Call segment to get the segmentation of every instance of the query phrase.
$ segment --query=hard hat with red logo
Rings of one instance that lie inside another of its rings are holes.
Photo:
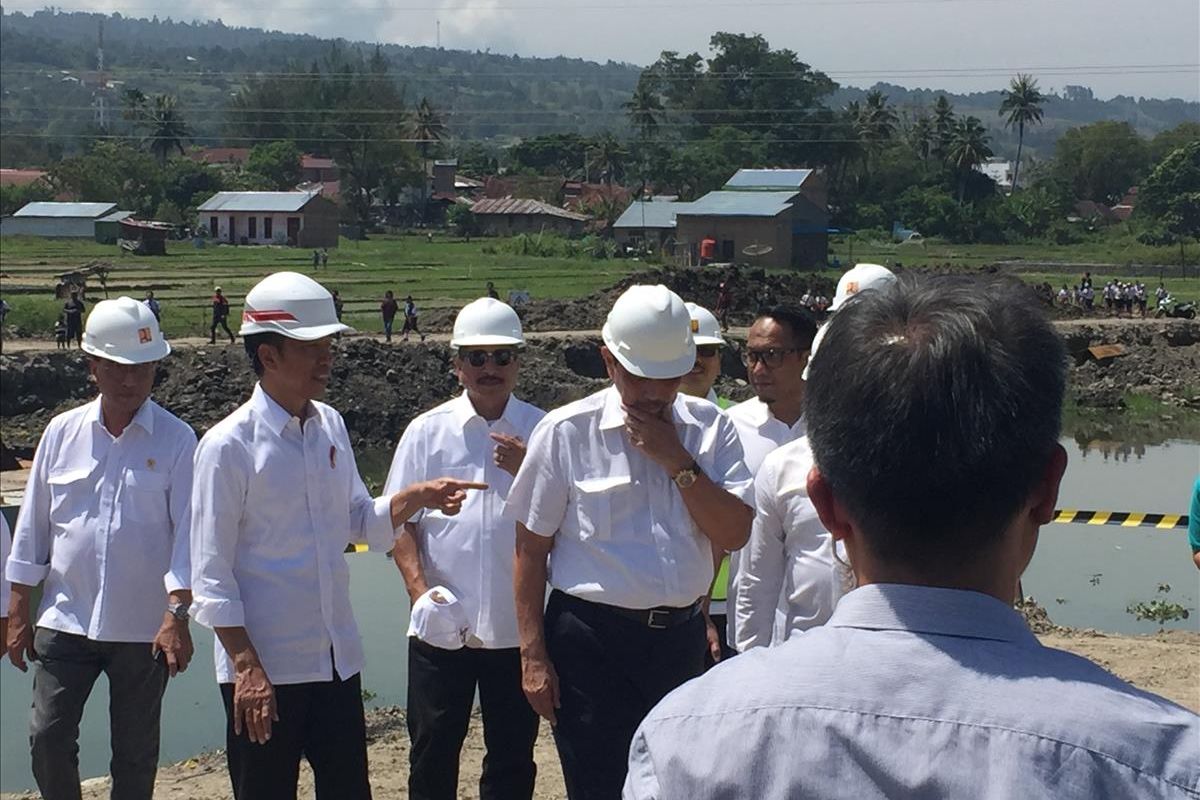
[[[698,346],[703,345],[724,345],[725,341],[722,334],[719,322],[712,312],[707,309],[692,302],[686,302],[685,306],[689,313],[694,343]]]
[[[897,280],[895,274],[885,267],[880,265],[867,263],[859,263],[842,275],[838,283],[834,299],[830,307],[830,311],[836,311],[846,302],[857,293],[873,288],[882,288],[893,283]]]
[[[81,347],[88,354],[122,364],[140,364],[161,360],[172,351],[162,335],[158,322],[148,306],[130,297],[123,296],[97,303],[87,319]]]
[[[277,333],[289,338],[305,341],[315,340],[353,329],[338,321],[332,295],[317,282],[302,274],[285,271],[269,275],[253,287],[246,296],[239,335],[244,336],[263,333]]]

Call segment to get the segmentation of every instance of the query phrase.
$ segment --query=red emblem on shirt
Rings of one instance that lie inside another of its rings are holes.
[[[143,327],[138,329],[138,338],[140,344],[148,343],[152,341],[152,335],[150,327]]]
[[[336,469],[336,446],[331,445],[329,451],[329,460],[331,469]]]

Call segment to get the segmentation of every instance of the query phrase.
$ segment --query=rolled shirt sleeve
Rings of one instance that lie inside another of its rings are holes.
[[[196,445],[194,436],[186,439],[172,468],[169,501],[168,505],[172,539],[172,549],[169,569],[164,576],[164,583],[167,593],[191,589],[191,502],[193,483],[193,467]]]
[[[503,514],[505,518],[523,525],[531,532],[544,537],[554,537],[562,524],[570,497],[569,466],[560,453],[556,423],[550,415],[539,423],[531,435],[525,458],[508,493]]]
[[[51,540],[50,517],[51,495],[47,480],[48,475],[47,460],[56,447],[57,427],[52,424],[43,435],[36,451],[17,520],[11,551],[5,566],[6,577],[12,583],[28,586],[37,586],[45,580],[50,570],[50,550]]]
[[[734,611],[736,617],[734,646],[740,653],[754,647],[771,645],[776,612],[782,591],[786,566],[785,531],[778,503],[777,484],[777,470],[769,458],[760,469],[755,481],[755,495],[756,513],[748,543],[742,551],[739,572],[735,586]]]
[[[191,586],[193,593],[193,615],[199,623],[211,628],[245,626],[245,617],[239,587],[233,571],[233,563],[238,547],[241,512],[244,506],[247,486],[248,457],[235,441],[202,439],[195,451],[191,516]]]

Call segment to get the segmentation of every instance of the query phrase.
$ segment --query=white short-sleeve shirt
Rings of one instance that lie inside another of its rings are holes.
[[[633,609],[686,606],[707,593],[713,577],[712,548],[691,517],[678,490],[666,471],[630,444],[619,394],[611,387],[549,413],[533,432],[525,461],[510,490],[504,514],[537,535],[558,537],[549,557],[549,582],[554,588],[583,599]],[[742,448],[732,424],[717,407],[705,400],[677,394],[671,411],[682,444],[710,480],[750,506],[753,481],[742,459]]]
[[[413,483],[444,477],[489,484],[487,491],[470,491],[459,513],[450,517],[437,510],[425,510],[410,520],[416,524],[421,565],[429,586],[442,585],[452,590],[464,608],[471,623],[471,631],[485,648],[513,648],[519,645],[513,588],[513,561],[515,545],[515,523],[503,517],[503,506],[514,477],[493,463],[496,443],[489,434],[502,433],[528,441],[545,412],[515,397],[510,397],[501,416],[490,424],[479,415],[465,393],[413,419],[397,446],[384,491],[391,494]]]

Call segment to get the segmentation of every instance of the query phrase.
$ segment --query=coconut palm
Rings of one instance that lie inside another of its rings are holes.
[[[967,181],[972,170],[978,165],[993,155],[986,130],[979,119],[971,116],[959,120],[952,131],[947,156],[947,160],[957,173],[959,182],[958,203],[963,203]]]
[[[951,138],[956,122],[953,107],[945,95],[939,95],[936,100],[933,109],[934,143],[934,154],[940,158],[945,158],[948,151]]]
[[[1031,75],[1019,74],[1011,80],[1009,87],[1006,91],[998,113],[1002,116],[1006,116],[1006,128],[1016,126],[1018,131],[1018,148],[1016,162],[1014,166],[1012,191],[1016,192],[1023,145],[1023,140],[1026,124],[1040,124],[1043,116],[1041,105],[1045,98],[1038,90],[1037,81]]]
[[[638,130],[643,142],[652,139],[657,131],[659,124],[659,118],[665,109],[656,91],[643,80],[639,80],[630,100],[623,104],[634,128]]]
[[[441,114],[430,102],[427,97],[422,97],[420,102],[411,114],[409,127],[412,138],[416,141],[423,160],[428,161],[429,151],[433,145],[445,138],[447,131],[447,127]]]
[[[911,148],[923,164],[927,163],[929,157],[936,147],[936,134],[934,123],[922,109],[912,120],[905,132],[906,138]]]
[[[615,180],[620,180],[624,174],[627,151],[619,140],[611,133],[605,133],[595,140],[595,144],[589,151],[590,160],[589,165],[589,171],[593,170],[600,173],[601,181],[611,186]]]
[[[147,107],[144,116],[144,125],[148,132],[146,138],[149,149],[164,166],[171,151],[176,151],[182,156],[184,152],[183,141],[191,137],[190,130],[178,111],[177,100],[174,95],[157,95]]]

